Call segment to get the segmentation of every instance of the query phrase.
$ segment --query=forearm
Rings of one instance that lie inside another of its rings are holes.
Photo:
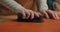
[[[17,11],[15,12],[19,12],[19,11],[24,9],[24,7],[23,7],[19,4],[13,0],[0,0],[1,3],[7,7],[11,9]]]
[[[40,0],[40,10],[47,10],[48,9],[47,0]]]

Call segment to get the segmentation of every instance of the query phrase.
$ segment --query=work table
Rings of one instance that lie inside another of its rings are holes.
[[[3,19],[4,21],[0,23],[0,32],[60,32],[60,19],[58,20],[48,19],[44,19],[44,22],[42,23],[38,23],[26,22],[18,22],[16,21],[17,17],[17,15],[12,15],[10,16],[3,16],[5,17],[1,16],[0,15],[0,19]],[[57,11],[57,13],[59,16],[60,18],[60,15]]]

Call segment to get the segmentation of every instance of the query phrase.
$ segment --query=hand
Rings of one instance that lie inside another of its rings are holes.
[[[24,9],[18,13],[22,14],[22,18],[25,19],[29,19],[27,18],[33,19],[35,17],[33,16],[39,17],[39,14],[38,13],[28,9]]]
[[[47,18],[49,18],[49,17],[48,13],[49,14],[53,16],[53,19],[58,20],[56,19],[60,19],[59,18],[56,13],[50,10],[42,10],[40,11],[43,15],[44,16]]]

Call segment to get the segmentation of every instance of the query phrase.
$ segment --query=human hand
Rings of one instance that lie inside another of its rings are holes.
[[[58,15],[54,12],[50,10],[42,10],[39,12],[43,14],[42,15],[49,19],[49,15],[48,14],[52,15],[53,19],[57,20],[58,19],[59,19]]]
[[[37,12],[35,12],[31,10],[27,9],[23,9],[22,11],[18,12],[19,16],[21,14],[23,19],[30,19],[28,18],[32,19],[35,17],[33,16],[39,17],[39,13]]]

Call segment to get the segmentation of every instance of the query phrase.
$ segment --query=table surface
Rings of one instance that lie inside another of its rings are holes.
[[[32,22],[17,22],[17,21],[15,21],[16,17],[15,15],[14,16],[10,16],[11,17],[7,16],[7,19],[4,20],[4,22],[0,23],[0,32],[60,32],[60,19],[59,20],[53,20],[53,19],[44,19],[44,22],[43,23],[32,23]],[[8,17],[10,18],[9,20]],[[11,19],[12,17],[13,19]],[[60,15],[59,15],[60,18]],[[2,16],[1,17],[2,17]],[[6,17],[6,16],[5,16]],[[4,18],[4,17],[3,18]],[[14,20],[13,20],[14,19]]]

